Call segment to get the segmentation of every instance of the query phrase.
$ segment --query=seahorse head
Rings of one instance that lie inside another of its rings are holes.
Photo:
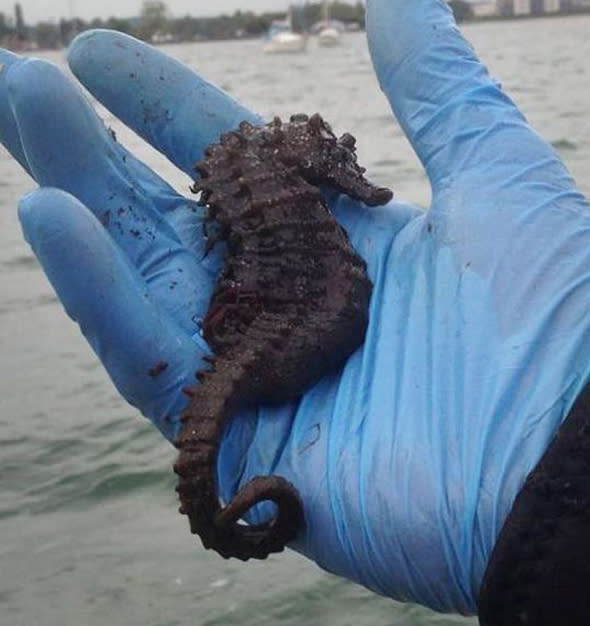
[[[360,167],[357,161],[356,140],[351,134],[347,133],[338,138],[333,132],[329,124],[318,114],[309,117],[303,113],[291,117],[289,123],[282,125],[278,117],[266,127],[270,133],[283,133],[281,144],[276,156],[287,164],[296,166],[304,179],[311,184],[329,186],[369,205],[379,205],[387,203],[394,196],[389,189],[377,186],[369,182],[365,176],[365,168]]]
[[[284,123],[277,117],[265,126],[256,126],[244,120],[237,129],[223,134],[218,142],[207,147],[204,160],[194,166],[202,181],[194,185],[193,191],[203,191],[202,204],[221,205],[229,198],[240,198],[243,176],[252,183],[255,177],[265,179],[266,194],[271,195],[273,190],[268,187],[271,178],[276,186],[289,177],[289,172],[295,172],[307,182],[315,186],[327,186],[373,206],[387,203],[394,196],[389,189],[372,184],[365,176],[365,169],[358,165],[355,138],[347,133],[338,138],[318,113],[310,117],[304,114],[292,115],[288,123]]]

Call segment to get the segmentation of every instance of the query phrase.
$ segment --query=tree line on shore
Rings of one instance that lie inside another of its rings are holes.
[[[67,46],[75,35],[88,29],[99,28],[115,29],[147,41],[196,41],[262,37],[273,21],[285,18],[285,12],[257,14],[251,11],[237,11],[232,15],[223,15],[216,17],[196,17],[189,15],[175,18],[171,15],[165,2],[149,0],[143,3],[139,16],[128,18],[113,17],[106,19],[97,18],[87,21],[79,18],[65,19],[55,22],[42,21],[34,25],[27,25],[21,4],[16,3],[13,17],[0,13],[0,42],[6,47],[21,49],[29,47],[51,49]],[[362,3],[350,4],[343,2],[333,2],[330,7],[331,18],[346,23],[354,23],[364,28],[364,7]],[[294,16],[294,28],[301,29],[318,21],[322,16],[322,2],[305,4]]]
[[[96,18],[88,21],[78,18],[62,19],[57,22],[42,21],[34,25],[27,25],[21,3],[15,5],[14,14],[9,16],[0,11],[0,46],[18,50],[35,49],[57,49],[68,45],[75,35],[88,29],[103,28],[118,30],[149,42],[172,42],[218,40],[241,38],[261,38],[268,30],[273,21],[285,18],[285,12],[256,14],[252,11],[237,11],[232,15],[222,15],[215,17],[197,17],[189,15],[175,18],[171,15],[165,2],[158,0],[145,0],[137,17],[125,18],[111,17],[107,19]],[[336,1],[330,3],[330,18],[363,29],[365,25],[365,10],[363,2],[358,1],[354,4]],[[306,30],[325,16],[323,2],[307,2],[292,14],[294,30]],[[474,18],[472,5],[465,0],[450,0],[449,4],[459,22]]]

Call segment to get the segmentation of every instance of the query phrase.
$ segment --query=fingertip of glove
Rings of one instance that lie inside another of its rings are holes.
[[[111,31],[103,29],[93,29],[82,32],[75,37],[70,44],[67,51],[67,60],[69,65],[73,71],[80,67],[81,62],[85,60],[92,49],[97,46],[102,48],[102,43],[106,40],[116,40],[120,34],[115,31]]]
[[[72,41],[67,52],[67,61],[73,73],[78,76],[95,63],[108,64],[116,48],[124,50],[133,47],[147,46],[144,43],[127,34],[107,29],[92,29],[79,34]]]
[[[413,0],[409,3],[405,0],[374,0],[367,5],[366,28],[370,52],[379,83],[385,92],[397,86],[391,84],[394,80],[391,75],[392,70],[412,57],[412,51],[427,47],[432,39],[432,33],[456,26],[452,11],[446,2],[432,2],[428,0]]]
[[[55,83],[56,79],[60,81],[65,80],[65,77],[56,65],[44,60],[33,58],[28,58],[14,64],[9,69],[6,78],[7,87],[12,100],[18,102],[21,94],[26,94],[27,101],[30,105],[32,101],[30,97],[31,93],[37,94],[39,106],[44,106],[42,94],[50,88],[55,90]]]
[[[52,188],[43,188],[32,191],[21,199],[18,206],[18,216],[26,240],[35,250],[40,241],[44,239],[44,235],[49,227],[52,232],[61,231],[65,221],[71,221],[71,214],[79,211],[83,207],[78,200],[63,190]]]
[[[19,204],[19,210],[27,211],[32,209],[42,203],[44,204],[55,205],[56,201],[60,203],[73,203],[80,204],[78,200],[66,191],[57,188],[47,187],[43,187],[32,191],[22,197]]]
[[[10,66],[21,60],[21,57],[5,49],[0,49],[0,72],[4,70],[8,66]]]
[[[37,192],[35,191],[24,196],[20,201],[18,205],[18,216],[25,240],[32,246],[35,239],[34,226],[34,214],[38,205],[36,197]]]
[[[88,43],[92,42],[98,39],[99,40],[111,33],[114,34],[119,34],[118,31],[113,31],[106,29],[102,29],[88,29],[76,35],[69,44],[67,51],[68,59],[72,53],[77,53],[87,47]]]

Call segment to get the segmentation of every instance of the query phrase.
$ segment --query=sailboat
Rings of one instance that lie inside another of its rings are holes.
[[[292,7],[289,7],[288,13],[285,20],[277,20],[273,21],[265,39],[263,50],[266,54],[287,53],[297,53],[305,51],[307,44],[307,36],[293,31],[293,16]]]
[[[340,23],[331,20],[331,9],[329,0],[324,0],[322,11],[322,19],[318,33],[318,44],[323,47],[332,47],[340,44],[341,40],[341,28]]]

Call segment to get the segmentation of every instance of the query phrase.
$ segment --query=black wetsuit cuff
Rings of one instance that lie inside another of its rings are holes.
[[[485,626],[588,626],[590,622],[590,543],[590,386],[587,386],[578,398],[540,462],[530,474],[518,495],[496,543],[486,570],[480,592],[479,605],[480,625]]]

